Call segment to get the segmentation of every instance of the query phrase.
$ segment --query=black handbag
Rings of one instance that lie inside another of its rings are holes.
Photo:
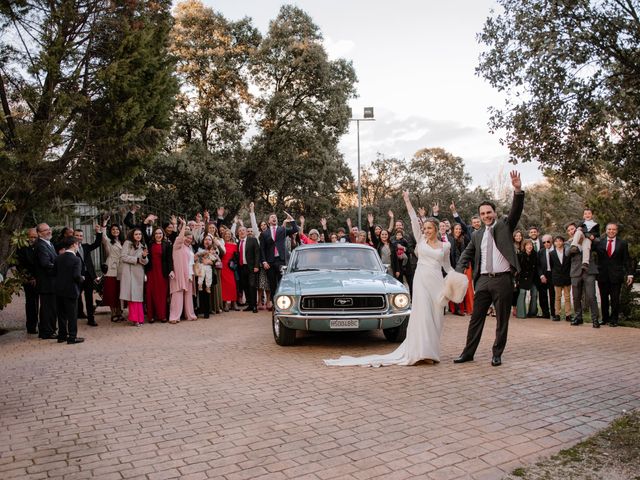
[[[238,269],[239,257],[238,253],[236,251],[228,262],[228,266],[232,271],[236,271]]]

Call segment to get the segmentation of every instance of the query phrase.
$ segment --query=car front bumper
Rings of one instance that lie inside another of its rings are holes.
[[[400,326],[410,316],[410,310],[405,310],[400,312],[360,315],[356,314],[352,315],[334,314],[314,314],[304,315],[295,313],[277,312],[274,313],[275,317],[280,320],[283,325],[289,328],[297,330],[320,331],[360,331],[392,328]],[[358,327],[353,328],[345,327],[336,328],[331,326],[333,320],[358,320]]]

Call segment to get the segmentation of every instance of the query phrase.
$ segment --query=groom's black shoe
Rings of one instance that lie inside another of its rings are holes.
[[[460,355],[460,356],[452,361],[455,363],[464,363],[466,362],[473,361],[473,357],[468,355]]]
[[[492,366],[499,366],[502,364],[500,356],[493,356],[491,363]]]

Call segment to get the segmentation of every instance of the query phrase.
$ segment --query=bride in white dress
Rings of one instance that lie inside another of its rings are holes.
[[[418,262],[414,277],[412,307],[405,341],[396,350],[388,354],[357,357],[343,356],[337,359],[324,360],[325,364],[331,366],[366,366],[413,365],[421,361],[428,363],[440,362],[440,340],[443,327],[443,306],[447,303],[443,298],[445,283],[441,268],[451,277],[460,276],[466,290],[467,276],[456,273],[451,266],[449,258],[450,244],[441,242],[437,237],[438,223],[436,219],[430,217],[421,226],[409,198],[408,192],[403,192],[403,196],[411,221],[412,230],[416,240],[415,252],[418,258]]]

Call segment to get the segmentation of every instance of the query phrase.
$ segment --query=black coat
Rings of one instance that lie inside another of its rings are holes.
[[[247,265],[251,268],[259,268],[260,264],[260,246],[257,239],[254,237],[247,237],[244,239],[245,243],[245,256],[244,260]],[[240,251],[240,239],[237,243],[238,247],[238,256]]]
[[[149,245],[153,237],[153,231],[156,227],[155,226],[142,223],[143,224],[136,224],[134,219],[134,215],[130,210],[125,216],[123,222],[126,227],[130,229],[134,229],[137,228],[141,230],[143,235],[143,241],[145,245]]]
[[[467,237],[466,233],[461,236],[461,242],[457,242],[452,235],[450,239],[451,246],[450,255],[450,259],[452,267],[456,266],[458,261],[465,249],[469,241],[468,237]]]
[[[82,263],[82,275],[88,280],[95,280],[97,277],[93,261],[91,254],[92,251],[100,247],[102,243],[102,233],[96,233],[95,241],[91,244],[85,243],[81,244],[83,250],[84,256],[84,260],[81,259]],[[81,258],[78,251],[78,257]]]
[[[397,261],[397,265],[398,271],[406,275],[410,275],[412,272],[412,268],[409,242],[404,238],[397,240],[394,238],[391,242],[393,249],[393,253]],[[398,248],[399,244],[403,246],[405,250],[405,255],[407,255],[407,262],[403,266],[403,261],[398,256]]]
[[[598,281],[613,283],[623,283],[628,275],[632,275],[632,270],[631,259],[629,254],[627,242],[618,237],[615,240],[615,248],[611,257],[608,256],[607,249],[608,238],[605,236],[594,246],[598,257]]]
[[[571,279],[570,275],[571,265],[571,259],[569,255],[569,251],[566,247],[564,251],[562,264],[560,260],[555,248],[549,254],[551,269],[552,282],[554,286],[567,286],[571,285]]]
[[[52,244],[40,239],[38,239],[35,244],[35,252],[37,261],[36,268],[36,284],[38,293],[45,294],[51,294],[55,293],[54,290],[55,276],[53,270],[54,262],[57,256],[56,250]]]
[[[539,278],[538,273],[538,257],[536,252],[532,251],[529,255],[524,252],[519,252],[518,254],[520,265],[520,270],[518,280],[519,289],[530,290]]]
[[[75,299],[79,297],[81,291],[80,286],[84,279],[82,275],[82,262],[80,258],[72,253],[64,252],[55,259],[53,270],[55,277],[55,294],[59,297]]]
[[[37,275],[37,256],[35,246],[35,244],[22,247],[16,251],[18,263],[17,267],[19,272],[24,276],[27,281],[30,280],[35,279]]]

